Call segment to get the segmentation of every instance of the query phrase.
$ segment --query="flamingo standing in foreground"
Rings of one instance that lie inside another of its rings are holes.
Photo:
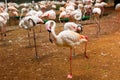
[[[73,22],[68,22],[64,24],[64,30],[71,30],[78,33],[82,33],[83,29],[83,26],[81,24],[77,24]],[[49,35],[49,39],[52,44],[53,42],[53,41],[51,37],[51,33],[50,35],[51,31],[51,24],[50,26],[51,21],[50,23],[49,21],[45,23],[46,30],[48,31]],[[73,56],[75,56],[75,49],[73,49]]]
[[[86,54],[86,50],[88,38],[86,36],[82,35],[80,35],[80,34],[70,30],[65,30],[61,32],[57,35],[56,36],[55,29],[56,25],[55,21],[51,20],[49,20],[49,22],[54,24],[53,25],[51,28],[51,32],[54,38],[56,46],[57,45],[58,46],[65,47],[69,47],[70,49],[70,72],[67,77],[68,78],[72,78],[72,50],[74,47],[75,46],[80,44],[81,43],[85,42],[86,43],[85,47],[85,51],[84,52],[85,56],[88,56]]]

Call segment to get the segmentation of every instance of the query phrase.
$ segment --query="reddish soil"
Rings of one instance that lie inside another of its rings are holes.
[[[53,44],[49,42],[48,37],[48,33],[45,29],[44,24],[42,24],[42,31],[40,34],[39,30],[39,27],[36,27],[37,45],[37,50],[40,57],[37,61],[35,58],[35,53],[34,46],[30,47],[30,48],[26,47],[28,44],[27,31],[22,29],[18,29],[12,30],[7,32],[7,35],[3,41],[0,41],[0,80],[69,80],[67,79],[67,75],[69,72],[69,50],[68,48],[64,48],[58,47],[53,43]],[[87,53],[90,59],[86,59],[83,54],[84,50],[84,44],[82,44],[76,48],[76,56],[73,57],[73,65],[72,63],[73,69],[73,78],[70,80],[120,80],[120,22],[119,17],[117,17],[113,8],[106,8],[105,11],[105,15],[100,19],[101,27],[101,31],[98,36],[97,38],[96,35],[96,24],[84,25],[83,35],[87,35],[89,38],[88,46],[87,49]],[[63,24],[57,23],[57,28],[56,32],[60,32],[63,28]],[[31,39],[32,45],[34,44],[33,41],[33,35],[31,30]],[[13,27],[9,26],[7,27],[13,29]]]

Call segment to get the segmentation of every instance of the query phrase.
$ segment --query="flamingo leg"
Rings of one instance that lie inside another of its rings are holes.
[[[98,35],[99,34],[101,29],[100,26],[100,17],[99,15],[96,19],[96,23],[98,28],[97,29],[97,37]]]
[[[29,30],[27,30],[28,34],[29,44],[28,46],[31,46],[30,39],[30,35]]]
[[[98,31],[99,33],[101,28],[100,27],[100,19],[98,17]]]
[[[37,49],[36,40],[35,30],[33,29],[34,41],[35,53],[35,58],[38,59],[39,57],[37,53]]]
[[[89,58],[86,53],[87,45],[87,41],[85,44],[85,48],[84,55],[87,59]]]
[[[3,31],[5,37],[6,35],[6,24],[3,28]]]
[[[2,27],[1,28],[1,40],[3,40],[3,36],[6,36],[6,26]]]
[[[70,72],[67,77],[68,78],[70,78],[71,80],[72,76],[72,48],[70,48]]]
[[[73,51],[72,56],[75,56],[75,48],[73,48]]]
[[[1,40],[3,40],[3,33],[1,31]]]
[[[40,34],[42,32],[41,25],[40,27]]]

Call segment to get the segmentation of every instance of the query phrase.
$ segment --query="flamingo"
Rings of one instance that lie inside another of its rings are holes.
[[[43,14],[43,12],[41,10],[37,11],[36,11],[32,9],[25,15],[28,16],[34,16],[35,15],[39,17],[40,19]],[[41,25],[40,27],[40,33],[41,31]]]
[[[7,21],[9,18],[9,14],[7,12],[8,8],[7,7],[7,0],[5,0],[5,9],[3,9],[3,10],[0,14],[0,27],[1,37],[1,41],[3,39],[3,35],[6,36],[5,31],[6,33],[6,25]]]
[[[42,18],[47,17],[45,18],[50,19],[55,20],[56,18],[56,12],[53,10],[48,10],[50,11],[45,11],[47,12],[43,13]]]
[[[61,20],[60,19],[63,18],[69,18],[70,16],[66,11],[62,11],[59,16],[59,22],[61,23]]]
[[[93,15],[93,16],[98,27],[97,30],[96,35],[97,33],[97,36],[100,31],[100,16],[102,15],[102,11],[100,7],[96,6],[95,5],[92,11]]]
[[[68,29],[78,33],[80,33],[84,30],[82,28],[84,27],[80,24],[77,24],[73,22],[68,22],[64,24],[64,30],[68,30]]]
[[[88,56],[86,54],[86,50],[88,38],[86,36],[82,35],[80,35],[80,34],[70,30],[65,30],[61,32],[57,35],[56,36],[55,29],[56,25],[55,21],[51,20],[48,21],[51,23],[53,23],[53,25],[51,29],[51,32],[54,38],[55,42],[56,45],[62,47],[69,47],[70,49],[70,67],[69,65],[70,69],[70,72],[67,77],[68,78],[72,78],[72,49],[75,48],[73,47],[82,43],[86,43],[85,47],[85,51],[84,52],[85,56]]]
[[[95,3],[94,7],[95,6],[96,6],[100,8],[101,10],[101,16],[103,16],[104,12],[104,7],[108,5],[108,4],[104,2],[99,2],[101,3]]]
[[[35,53],[35,57],[38,58],[39,58],[37,53],[36,40],[35,32],[34,27],[35,26],[40,23],[45,23],[41,20],[43,19],[41,19],[37,16],[33,15],[35,16],[27,16],[22,19],[19,23],[19,26],[22,28],[26,29],[28,31],[29,45],[30,46],[31,45],[30,41],[30,37],[29,30],[33,29],[31,30],[33,30],[34,40]]]
[[[70,14],[72,17],[73,18],[78,21],[79,20],[83,19],[82,18],[82,10],[83,6],[84,5],[80,4],[78,5],[78,9],[75,10],[70,13]]]
[[[120,3],[118,3],[117,5],[116,3],[115,10],[117,14],[117,17],[120,13]]]
[[[81,24],[77,24],[73,22],[68,22],[64,24],[64,30],[71,30],[75,32],[80,33],[83,31],[83,26]],[[53,41],[51,37],[51,33],[50,35],[51,31],[51,29],[50,22],[46,22],[45,24],[47,32],[48,30],[49,35],[49,39],[52,44],[53,42]],[[75,49],[73,49],[73,56],[75,56]]]

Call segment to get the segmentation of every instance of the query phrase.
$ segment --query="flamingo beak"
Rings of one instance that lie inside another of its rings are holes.
[[[49,40],[52,44],[53,42],[53,40],[51,38],[51,31],[47,31],[49,32]]]

